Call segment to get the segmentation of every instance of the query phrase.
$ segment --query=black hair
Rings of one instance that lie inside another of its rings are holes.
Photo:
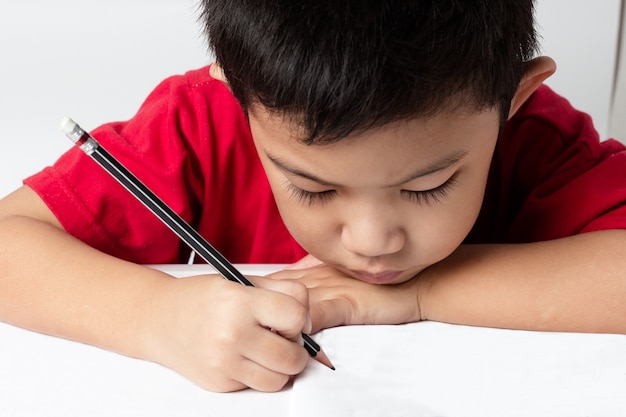
[[[201,16],[211,49],[222,69],[234,95],[246,111],[258,102],[271,112],[286,116],[300,124],[306,133],[305,143],[325,143],[340,139],[358,131],[409,118],[432,116],[453,106],[480,110],[499,106],[504,121],[526,64],[537,51],[533,0],[302,0],[203,0]]]

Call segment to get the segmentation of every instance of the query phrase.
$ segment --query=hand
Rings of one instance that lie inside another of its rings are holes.
[[[289,381],[290,377],[302,371],[307,364],[308,356],[301,339],[301,332],[311,332],[310,320],[307,313],[308,295],[305,287],[294,281],[274,281],[258,277],[250,277],[257,287],[249,287],[228,281],[218,276],[199,276],[172,280],[156,308],[150,349],[153,360],[173,369],[207,390],[220,392],[240,390],[249,387],[262,391],[278,391]]]
[[[395,324],[418,321],[421,319],[418,298],[417,278],[398,285],[375,285],[363,282],[348,276],[334,268],[321,262],[309,255],[283,270],[267,276],[275,280],[296,280],[306,286],[309,292],[309,309],[313,324],[313,332],[326,328],[344,325],[369,324]]]

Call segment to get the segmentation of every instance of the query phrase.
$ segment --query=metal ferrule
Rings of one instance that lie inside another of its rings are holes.
[[[87,138],[84,142],[80,147],[87,155],[91,155],[98,147],[99,146],[98,142],[89,135],[85,134],[86,138]]]
[[[78,145],[81,145],[87,138],[82,137],[87,135],[85,131],[77,124],[75,124],[71,131],[65,135],[71,140]]]
[[[77,124],[75,124],[70,132],[65,135],[78,146],[87,154],[90,155],[97,149],[99,145],[97,141],[83,129]]]

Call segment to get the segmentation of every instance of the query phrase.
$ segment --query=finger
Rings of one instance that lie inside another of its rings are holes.
[[[289,381],[291,376],[289,375],[274,371],[263,366],[252,360],[244,360],[239,363],[239,366],[235,373],[237,379],[243,384],[255,390],[263,392],[275,392],[281,390]]]
[[[308,362],[309,357],[308,352],[304,349],[302,340],[292,341],[285,338],[278,334],[267,329],[257,328],[250,335],[250,342],[241,348],[240,353],[246,358],[272,371],[287,375],[295,375],[301,372],[305,367]]]
[[[307,286],[326,277],[332,276],[338,272],[335,269],[324,263],[321,263],[307,268],[297,269],[284,269],[267,275],[266,277],[277,280],[296,280],[305,282]]]
[[[309,293],[307,287],[301,283],[294,281],[282,281],[269,278],[257,277],[254,284],[258,284],[258,287],[290,296],[296,300],[305,308],[306,312],[305,322],[299,331],[307,333],[310,332],[312,327],[310,314],[308,314],[309,298]],[[273,328],[278,331],[284,336],[288,337],[283,331],[286,329]]]
[[[301,279],[306,276],[306,269],[282,269],[284,270],[277,271],[267,275],[265,277],[273,280],[297,280]]]
[[[357,323],[352,323],[351,316],[352,311],[348,302],[338,299],[320,301],[312,305],[310,309],[310,314],[312,321],[312,326],[311,333],[315,333],[326,328],[335,327],[347,324],[359,324]]]
[[[212,378],[206,382],[202,379],[194,382],[200,387],[205,390],[213,392],[223,393],[239,391],[249,388],[249,386],[237,380],[228,378]]]
[[[284,268],[286,270],[292,270],[305,269],[313,267],[322,264],[322,262],[316,258],[309,254],[305,256],[298,261]]]
[[[310,325],[310,318],[308,312],[308,293],[304,287],[305,293],[298,296],[303,302],[287,294],[269,289],[256,289],[264,292],[250,299],[249,304],[249,308],[254,318],[260,326],[276,331],[282,336],[291,340],[296,341],[301,337],[301,333],[309,331]],[[279,289],[302,287],[300,284],[292,282],[286,282],[290,285],[282,285]],[[267,286],[274,288],[273,283]]]
[[[254,282],[257,287],[288,295],[297,300],[304,306],[308,306],[309,302],[309,296],[307,287],[303,284],[296,281],[286,280],[280,280],[264,277],[255,277]]]

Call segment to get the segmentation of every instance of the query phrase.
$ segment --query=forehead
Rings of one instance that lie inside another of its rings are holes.
[[[412,145],[417,149],[421,148],[425,151],[429,148],[444,148],[457,145],[464,141],[470,146],[471,139],[475,137],[481,137],[499,127],[500,119],[499,111],[495,108],[480,110],[457,107],[450,111],[443,111],[431,116],[401,120],[368,129],[355,131],[349,136],[332,141],[319,140],[311,144],[305,142],[311,136],[298,122],[297,117],[269,111],[260,105],[250,106],[248,116],[255,141],[263,142],[267,146],[283,144],[301,145],[322,149],[334,149],[343,144],[350,144],[351,148],[396,147],[401,143],[405,145]]]
[[[498,110],[469,113],[440,114],[436,116],[395,122],[378,128],[356,133],[334,143],[308,145],[302,142],[304,135],[301,129],[288,119],[258,109],[249,115],[251,129],[257,150],[266,163],[279,160],[282,164],[334,183],[349,184],[380,182],[388,185],[421,170],[427,170],[432,166],[460,155],[468,155],[463,161],[479,160],[472,156],[492,151],[499,128],[499,114]]]

